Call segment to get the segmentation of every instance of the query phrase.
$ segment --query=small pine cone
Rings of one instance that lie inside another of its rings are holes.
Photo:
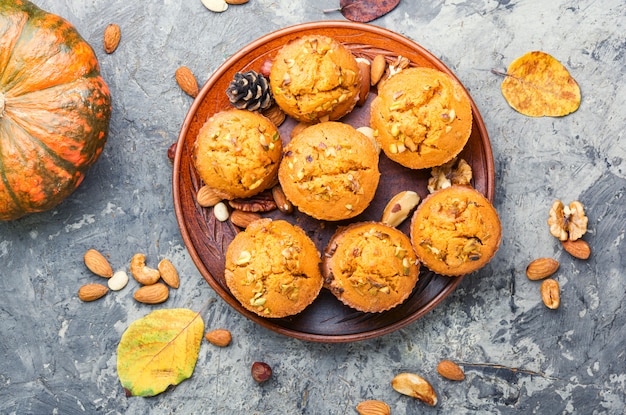
[[[231,103],[238,109],[246,109],[252,111],[262,110],[270,107],[273,102],[270,88],[268,80],[263,75],[251,70],[245,73],[237,72],[234,77],[234,80],[230,82],[229,86],[226,92]]]

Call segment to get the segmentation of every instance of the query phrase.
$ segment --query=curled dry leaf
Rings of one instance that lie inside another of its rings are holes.
[[[532,51],[514,60],[509,66],[504,80],[501,86],[503,96],[512,108],[525,115],[534,117],[549,116],[555,117],[564,116],[577,110],[580,104],[581,96],[579,85],[564,66],[556,59],[547,53],[539,51]]]
[[[340,11],[346,19],[357,22],[369,22],[386,14],[392,10],[399,4],[400,0],[340,0]]]
[[[154,396],[164,391],[171,385],[176,385],[191,376],[196,364],[204,330],[204,323],[199,314],[191,310],[185,309],[169,309],[165,310],[157,310],[132,323],[122,335],[117,351],[117,371],[121,383],[129,395],[136,396]]]

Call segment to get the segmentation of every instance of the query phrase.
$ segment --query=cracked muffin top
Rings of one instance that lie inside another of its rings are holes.
[[[390,159],[408,168],[420,169],[438,166],[451,160],[460,153],[469,139],[472,126],[472,111],[469,97],[460,84],[443,72],[430,68],[416,67],[403,70],[384,81],[378,88],[378,95],[371,104],[370,123],[381,148]]]
[[[340,43],[327,36],[311,35],[297,38],[284,45],[273,60],[269,78],[273,96],[277,104],[290,116],[300,121],[311,123],[338,119],[350,112],[358,100],[361,82],[361,76],[356,59],[352,53]]]
[[[322,266],[325,286],[341,301],[348,306],[364,312],[384,312],[404,302],[411,293],[418,279],[419,264],[408,237],[398,229],[375,222],[360,222],[340,229],[331,239],[325,251]]]
[[[349,125],[338,122],[324,122],[308,127],[292,139],[285,147],[278,174],[281,186],[287,198],[302,212],[319,220],[336,221],[355,217],[366,209],[374,197],[380,177],[378,166],[378,152],[373,142],[367,137]]]
[[[210,117],[200,130],[194,144],[192,158],[197,171],[204,184],[216,190],[224,199],[245,198],[255,195],[276,184],[278,167],[282,154],[282,143],[278,131],[273,123],[263,116],[255,112],[233,109],[217,113]]]
[[[274,220],[266,218],[252,222],[243,232],[238,233],[230,244],[226,252],[225,277],[228,288],[243,307],[263,317],[280,318],[299,313],[315,300],[321,290],[323,282],[319,267],[320,255],[314,244],[302,229],[283,220]]]
[[[499,247],[501,238],[501,224],[496,210],[480,192],[468,186],[452,186],[433,193],[425,198],[413,215],[410,230],[411,239],[415,252],[424,266],[441,275],[456,276],[467,274],[480,269],[490,261]]]

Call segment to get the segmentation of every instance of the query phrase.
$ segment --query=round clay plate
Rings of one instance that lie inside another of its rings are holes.
[[[194,168],[191,157],[193,144],[200,128],[212,114],[232,107],[225,92],[235,73],[251,70],[260,72],[264,63],[271,60],[282,46],[292,39],[305,35],[316,34],[329,36],[341,42],[357,56],[372,59],[380,53],[391,63],[401,56],[408,58],[412,65],[436,68],[456,78],[449,69],[429,52],[414,42],[398,34],[375,26],[344,21],[323,21],[288,27],[262,37],[246,46],[226,61],[208,80],[193,103],[184,121],[177,144],[173,174],[173,193],[176,215],[184,242],[197,268],[213,289],[230,305],[248,318],[273,331],[304,340],[323,342],[349,342],[377,337],[399,329],[416,320],[432,309],[454,290],[461,281],[460,277],[453,278],[437,275],[422,267],[419,280],[411,296],[402,304],[387,312],[375,314],[362,313],[345,306],[324,288],[313,303],[298,315],[280,319],[263,318],[244,309],[229,291],[224,278],[225,253],[230,242],[239,230],[228,221],[220,222],[215,219],[211,208],[203,208],[196,203],[196,193],[202,184]],[[406,190],[416,191],[423,198],[428,194],[427,186],[430,170],[409,170],[391,162],[381,151],[380,162],[381,179],[375,198],[369,207],[352,221],[379,221],[384,207],[393,195]],[[494,174],[492,153],[486,129],[473,100],[473,132],[461,155],[473,168],[473,186],[492,201],[494,190]],[[296,211],[288,216],[275,209],[262,215],[267,217],[284,219],[303,228],[316,244],[321,254],[336,228],[348,223],[320,222]],[[373,88],[365,105],[356,108],[341,121],[357,127],[369,126],[369,104],[377,91]],[[283,142],[288,142],[295,121],[289,118],[279,127]],[[398,227],[407,234],[410,219]]]

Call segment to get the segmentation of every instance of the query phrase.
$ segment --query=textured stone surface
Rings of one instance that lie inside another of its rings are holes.
[[[496,171],[496,203],[504,228],[502,247],[489,266],[469,277],[437,308],[406,328],[378,339],[348,344],[311,344],[272,333],[243,318],[212,291],[195,267],[181,239],[173,209],[168,148],[175,140],[191,101],[174,82],[175,68],[186,64],[203,83],[224,60],[255,38],[279,28],[308,21],[343,18],[339,13],[324,14],[321,10],[337,7],[338,1],[252,0],[218,15],[207,10],[200,1],[34,0],[39,5],[72,21],[96,50],[113,95],[113,115],[109,141],[101,157],[78,190],[57,209],[0,225],[0,413],[14,414],[150,413],[293,414],[352,414],[357,403],[368,398],[386,401],[395,413],[488,414],[622,414],[626,406],[626,326],[624,276],[626,265],[626,143],[625,139],[626,17],[623,1],[510,0],[404,1],[390,14],[372,22],[412,38],[448,65],[470,91],[483,117],[492,142]],[[208,304],[204,322],[208,328],[227,327],[233,332],[233,343],[227,348],[215,348],[204,341],[193,377],[157,398],[126,398],[116,375],[116,348],[121,335],[132,321],[159,307],[136,304],[130,287],[89,305],[77,299],[78,286],[99,280],[85,268],[81,255],[92,246],[107,255],[115,270],[125,268],[135,252],[144,252],[150,265],[168,257],[180,271],[181,287],[173,292],[165,306],[199,309]],[[563,118],[528,118],[511,110],[500,94],[501,78],[489,72],[493,68],[504,70],[511,60],[533,49],[550,53],[563,63],[582,86],[582,105],[577,112]],[[573,260],[548,233],[546,217],[553,199],[583,201],[589,217],[589,232],[585,237],[594,251],[588,261]],[[554,312],[541,303],[538,284],[525,278],[526,263],[539,256],[552,256],[562,263],[556,276],[562,287],[561,307]],[[440,398],[435,409],[392,391],[389,381],[400,371],[417,372],[431,381]],[[461,363],[467,373],[464,382],[449,382],[436,373],[437,362],[444,357]],[[123,31],[120,46],[113,55],[104,54],[101,35],[108,23],[118,23]],[[250,378],[250,365],[258,359],[273,365],[274,378],[260,387]]]

